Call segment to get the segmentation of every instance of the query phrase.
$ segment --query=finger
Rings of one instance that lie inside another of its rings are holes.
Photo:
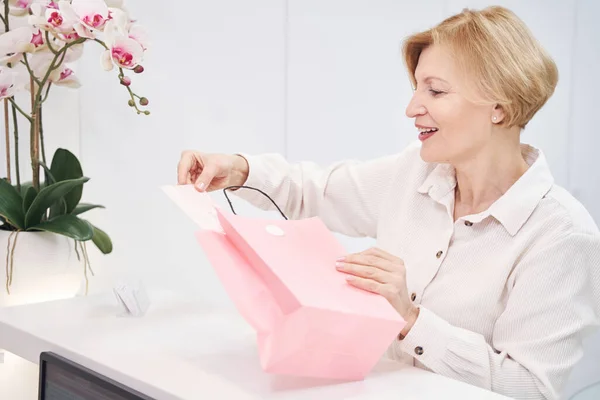
[[[217,173],[218,167],[214,164],[208,163],[204,165],[202,170],[195,182],[195,186],[197,190],[202,191],[206,191],[210,184],[213,180]]]
[[[382,290],[383,284],[379,282],[370,279],[354,276],[349,276],[345,279],[349,284],[360,289],[365,290],[372,293],[379,294]]]
[[[187,178],[187,184],[191,184],[195,183],[201,172],[202,168],[196,163],[190,170],[188,173]]]
[[[183,152],[178,165],[178,184],[184,184],[189,183],[188,180],[189,173],[195,162],[195,158],[191,152]]]
[[[357,288],[376,294],[380,295],[390,302],[393,306],[397,299],[397,294],[393,286],[389,284],[379,282],[369,279],[354,276],[350,276],[346,278],[347,283]]]
[[[387,252],[379,248],[375,247],[371,247],[371,248],[359,253],[360,254],[377,256],[384,259],[395,262],[403,262],[402,259]]]
[[[359,253],[354,253],[356,254],[351,254],[337,261],[347,263],[368,266],[377,268],[386,271],[396,271],[398,268],[390,261],[375,255],[367,255]]]
[[[380,283],[387,283],[394,277],[389,274],[391,273],[375,267],[356,264],[348,263],[337,263],[335,268],[339,271],[355,276],[359,277],[373,280]]]

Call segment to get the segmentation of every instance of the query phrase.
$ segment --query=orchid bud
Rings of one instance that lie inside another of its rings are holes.
[[[145,111],[144,112],[145,115],[150,115],[150,111],[147,110]]]
[[[145,106],[149,104],[149,102],[147,98],[143,97],[139,100],[140,105]]]
[[[135,102],[134,101],[130,99],[128,102],[128,104],[130,107],[134,107],[135,106]]]
[[[136,73],[138,73],[138,74],[143,72],[144,71],[144,67],[142,65],[138,65],[132,70]]]
[[[131,82],[131,79],[129,77],[125,76],[124,76],[120,79],[120,83],[125,86],[130,86]]]

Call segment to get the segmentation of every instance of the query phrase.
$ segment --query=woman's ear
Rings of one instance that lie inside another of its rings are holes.
[[[492,115],[491,120],[492,118],[492,123],[497,124],[501,123],[505,116],[503,108],[500,105],[496,104],[493,109],[492,111]]]

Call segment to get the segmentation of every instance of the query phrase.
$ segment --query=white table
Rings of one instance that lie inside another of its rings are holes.
[[[157,399],[278,399],[295,400],[342,399],[426,399],[449,398],[488,400],[507,399],[502,396],[450,379],[412,367],[403,367],[391,362],[382,362],[364,381],[343,383],[265,374],[260,367],[256,350],[254,331],[234,312],[212,310],[195,300],[182,298],[168,292],[150,291],[151,309],[141,318],[121,317],[113,293],[0,309],[0,347],[36,364],[41,351],[53,351]]]

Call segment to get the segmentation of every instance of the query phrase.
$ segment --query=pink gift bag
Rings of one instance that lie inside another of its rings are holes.
[[[350,286],[345,280],[345,275],[335,269],[335,260],[345,254],[345,250],[319,218],[296,220],[264,220],[239,216],[216,208],[216,213],[223,232],[208,230],[197,231],[196,236],[224,287],[241,314],[256,331],[260,362],[267,373],[346,380],[359,380],[364,378],[380,359],[406,323],[383,297]]]

